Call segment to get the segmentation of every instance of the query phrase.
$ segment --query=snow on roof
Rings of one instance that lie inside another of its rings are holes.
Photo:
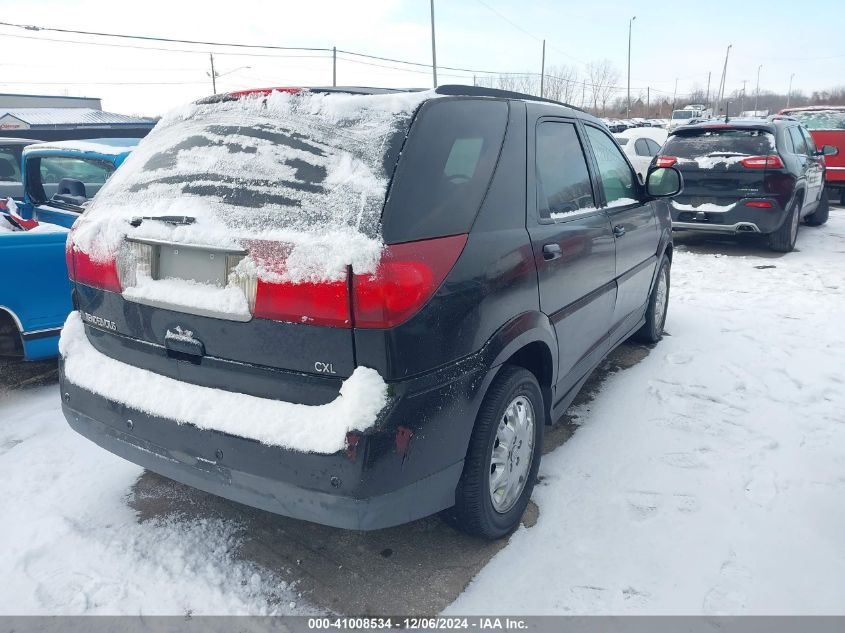
[[[49,150],[54,149],[68,151],[93,152],[105,155],[118,155],[130,152],[136,147],[140,139],[130,138],[96,138],[98,139],[78,140],[54,141],[33,144],[27,148],[26,153],[29,154],[36,151]]]
[[[13,108],[0,111],[0,116],[7,114],[20,120],[32,126],[69,125],[154,125],[155,121],[151,119],[101,111],[90,108]]]

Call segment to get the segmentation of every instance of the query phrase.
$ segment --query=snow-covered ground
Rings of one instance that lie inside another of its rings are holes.
[[[542,460],[542,482],[533,493],[541,515],[535,527],[520,530],[449,609],[452,613],[585,614],[844,614],[845,606],[845,211],[838,209],[824,228],[801,227],[796,252],[775,258],[697,253],[680,247],[675,257],[666,336],[641,363],[608,379],[595,399],[576,413],[582,425],[571,440]]]
[[[640,364],[610,376],[592,402],[576,410],[581,426],[572,439],[544,458],[535,498],[541,517],[532,528],[521,528],[448,610],[457,613],[845,613],[845,210],[838,208],[824,228],[801,227],[797,252],[774,258],[764,248],[739,257],[734,246],[681,247],[675,257],[667,335]],[[237,556],[244,528],[234,520],[199,518],[187,513],[142,522],[127,502],[141,469],[107,453],[69,430],[61,414],[57,388],[51,385],[0,394],[0,578],[0,613],[290,613],[309,609],[295,590],[273,573]]]

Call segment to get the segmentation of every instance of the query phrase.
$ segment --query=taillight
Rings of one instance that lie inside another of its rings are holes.
[[[70,279],[78,283],[113,292],[122,292],[115,259],[100,261],[94,260],[87,254],[75,249],[69,254],[72,262],[68,269]]]
[[[773,208],[773,204],[768,201],[747,201],[744,206],[755,208],[764,208],[768,209]]]
[[[670,167],[674,166],[677,162],[677,158],[670,156],[658,156],[656,160],[656,167],[662,167],[660,168]]]
[[[467,241],[467,234],[393,245],[385,247],[376,273],[369,275],[353,275],[352,286],[353,317],[355,328],[389,328],[404,322],[416,313],[432,296],[456,262]]]
[[[741,160],[740,164],[747,168],[757,169],[774,168],[781,168],[785,166],[778,155],[769,155],[767,156],[754,156]]]
[[[302,283],[292,283],[288,282],[272,283],[258,278],[255,299],[254,316],[268,319],[317,325],[340,327],[351,327],[349,300],[347,280],[317,283],[306,282]]]

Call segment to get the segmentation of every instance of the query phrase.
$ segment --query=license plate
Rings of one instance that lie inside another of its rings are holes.
[[[201,283],[223,287],[227,284],[227,257],[225,252],[213,251],[205,249],[180,245],[161,244],[159,248],[158,269],[158,279],[164,279],[171,278],[189,280]]]

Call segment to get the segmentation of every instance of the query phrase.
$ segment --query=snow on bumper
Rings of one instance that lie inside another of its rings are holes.
[[[65,378],[72,383],[108,399],[155,416],[165,417],[179,424],[191,424],[201,429],[218,431],[301,452],[331,454],[345,448],[347,432],[368,430],[387,401],[387,388],[378,371],[359,366],[342,385],[337,399],[323,405],[313,406],[273,400],[190,384],[122,363],[99,352],[88,342],[82,320],[77,312],[72,312],[66,321],[59,344],[64,363]]]

